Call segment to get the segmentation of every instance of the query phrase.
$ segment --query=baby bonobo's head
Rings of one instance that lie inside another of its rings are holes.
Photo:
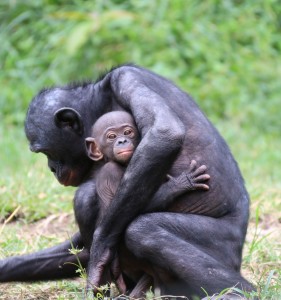
[[[88,155],[93,161],[99,161],[103,159],[106,161],[114,161],[123,164],[127,164],[131,158],[139,140],[139,134],[132,116],[128,113],[124,111],[114,111],[102,115],[94,124],[92,128],[92,133],[91,137],[86,138],[86,144]]]

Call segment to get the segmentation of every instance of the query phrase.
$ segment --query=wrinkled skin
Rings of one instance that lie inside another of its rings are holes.
[[[238,167],[223,139],[189,96],[167,80],[147,70],[133,66],[121,66],[112,70],[94,83],[48,89],[38,94],[30,105],[26,119],[26,133],[32,151],[45,153],[48,157],[49,167],[61,184],[79,186],[75,199],[75,212],[80,231],[73,241],[73,245],[86,245],[80,256],[82,260],[92,271],[91,284],[98,286],[105,270],[111,267],[120,241],[124,241],[126,248],[134,259],[147,262],[152,270],[152,275],[157,274],[158,278],[154,278],[154,285],[160,288],[162,294],[169,294],[204,297],[201,286],[211,295],[219,292],[225,288],[233,286],[249,291],[254,288],[240,275],[241,255],[247,227],[249,211],[249,199]],[[116,110],[126,110],[132,114],[141,136],[141,141],[130,161],[108,212],[101,223],[97,224],[98,208],[93,183],[89,181],[89,171],[93,167],[84,149],[84,140],[90,133],[91,126],[102,114]],[[56,247],[22,257],[9,258],[0,262],[0,281],[27,280],[68,277],[75,274],[74,270],[61,263],[74,260],[66,249],[72,247],[67,242]],[[166,174],[176,177],[180,175],[193,158],[200,165],[206,165],[212,179],[209,183],[210,191],[196,191],[185,194],[175,199],[167,209],[152,213],[142,213],[165,178]],[[93,239],[93,246],[91,250],[94,254],[88,263],[88,250]],[[140,283],[142,274],[135,280]],[[119,259],[127,259],[121,254]]]

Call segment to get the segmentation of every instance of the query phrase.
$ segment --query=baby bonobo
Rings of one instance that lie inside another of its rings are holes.
[[[96,190],[99,200],[100,211],[99,214],[99,222],[103,219],[109,205],[110,205],[123,176],[126,167],[133,155],[134,151],[138,145],[140,138],[139,134],[132,116],[128,113],[124,111],[114,111],[103,115],[96,121],[92,128],[92,136],[85,139],[88,155],[94,161],[101,162],[101,167],[97,169],[94,178],[96,182]],[[188,169],[177,177],[167,176],[167,181],[163,183],[147,206],[143,212],[156,211],[165,209],[169,210],[169,205],[179,196],[186,192],[194,190],[208,190],[209,186],[205,182],[211,177],[205,173],[206,169],[205,165],[196,168],[196,161],[192,160]],[[148,289],[151,284],[151,276],[144,274],[129,296],[134,297],[139,296]],[[119,288],[124,291],[125,286],[123,280],[119,284]],[[88,275],[91,271],[92,270],[88,270]]]
[[[114,111],[103,115],[96,121],[92,128],[92,137],[86,138],[86,144],[88,155],[94,161],[101,161],[105,163],[99,170],[95,176],[97,193],[101,202],[101,214],[104,215],[106,209],[113,198],[124,173],[126,167],[129,162],[140,139],[139,134],[132,116],[128,113],[124,111]],[[206,169],[205,164],[197,168],[195,160],[192,160],[188,169],[177,177],[167,176],[168,181],[162,184],[150,203],[144,210],[147,212],[165,208],[178,196],[188,191],[197,190],[208,190],[209,186],[205,182],[211,177],[205,173]]]

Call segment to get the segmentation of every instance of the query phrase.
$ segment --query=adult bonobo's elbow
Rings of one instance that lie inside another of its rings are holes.
[[[184,126],[180,120],[175,116],[174,118],[170,118],[171,122],[168,122],[160,117],[154,124],[147,134],[145,138],[145,144],[150,143],[152,148],[150,151],[150,157],[158,161],[162,160],[168,162],[169,158],[174,157],[178,154],[181,149],[184,142],[185,134],[185,130]]]
[[[158,113],[157,116],[154,126],[152,130],[158,140],[160,145],[162,143],[167,147],[176,151],[180,149],[184,141],[186,132],[184,125],[178,117],[171,111],[169,113],[169,119],[167,119],[167,117],[165,113]]]
[[[182,121],[169,103],[174,94],[173,93],[174,85],[166,79],[156,76],[147,70],[137,67],[131,65],[119,67],[108,74],[112,90],[116,98],[117,102],[130,111],[133,115],[141,135],[158,149],[161,149],[167,153],[164,149],[171,150],[171,152],[175,152],[180,149],[185,138],[185,134],[186,130]],[[163,82],[165,82],[165,90],[163,93]]]

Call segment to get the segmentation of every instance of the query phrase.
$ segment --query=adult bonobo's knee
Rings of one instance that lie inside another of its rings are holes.
[[[125,242],[128,249],[134,253],[137,257],[142,258],[146,256],[148,251],[153,251],[153,245],[159,241],[160,237],[160,229],[158,225],[154,223],[155,217],[154,219],[154,214],[149,213],[137,217],[135,220],[130,223],[125,232]]]

